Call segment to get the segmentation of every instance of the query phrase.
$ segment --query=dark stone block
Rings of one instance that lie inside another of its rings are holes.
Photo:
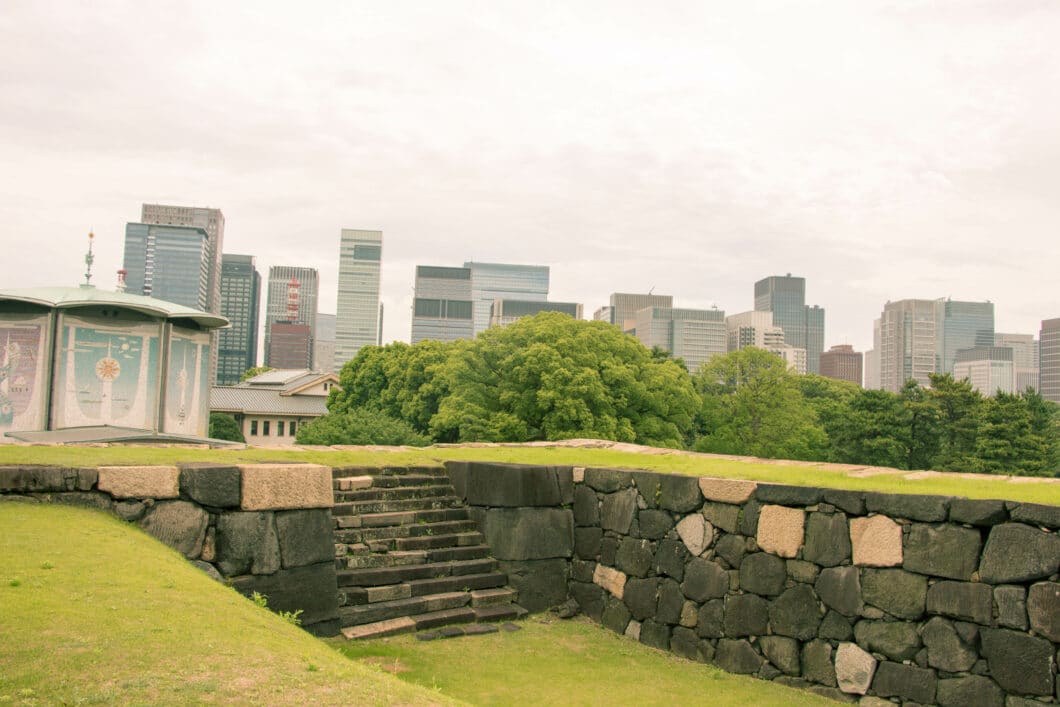
[[[809,584],[815,583],[820,573],[820,567],[810,562],[802,560],[787,560],[785,563],[788,577],[794,581]]]
[[[672,625],[679,624],[685,601],[685,597],[677,583],[671,579],[664,579],[659,582],[657,611],[655,618],[661,623]]]
[[[228,577],[250,573],[256,575],[269,575],[280,569],[280,553],[278,539],[271,512],[228,512],[218,515],[216,531],[216,564],[223,575]],[[205,519],[202,530],[205,535]]]
[[[601,541],[599,563],[614,567],[618,547],[618,537],[610,537],[604,536]]]
[[[224,579],[213,565],[207,562],[200,560],[195,560],[191,563],[207,574],[212,579],[219,582],[224,583]]]
[[[735,638],[745,636],[761,636],[766,634],[769,618],[767,601],[753,594],[728,595],[724,601],[724,635]]]
[[[74,489],[67,489],[65,482],[65,469],[61,467],[39,466],[8,466],[0,468],[0,492],[16,492],[21,493],[44,492],[59,492]]]
[[[1012,520],[1055,529],[1060,528],[1060,506],[1028,503],[1023,503],[1015,506],[1010,512]]]
[[[965,581],[969,580],[978,567],[981,538],[978,530],[946,524],[933,526],[915,522],[903,539],[904,568],[917,573]]]
[[[782,675],[781,671],[768,662],[763,662],[763,663],[759,670],[755,675],[758,679],[770,681],[779,676]]]
[[[927,589],[927,577],[896,569],[881,569],[863,568],[861,572],[862,595],[865,602],[899,618],[913,620],[919,619],[924,614]]]
[[[620,540],[615,560],[615,567],[633,577],[643,577],[647,575],[652,566],[653,558],[652,545],[649,540],[632,538],[627,536]]]
[[[557,508],[491,508],[485,512],[480,526],[492,551],[492,555],[498,559],[516,561],[572,557],[573,551],[573,516],[570,510]]]
[[[774,633],[795,638],[802,642],[816,637],[821,618],[818,600],[814,592],[808,585],[799,584],[786,591],[769,606],[770,624]]]
[[[635,472],[633,476],[640,493],[650,508],[658,508],[679,513],[686,513],[699,508],[703,500],[697,477],[647,472]]]
[[[329,509],[313,509],[276,512],[275,519],[282,566],[286,568],[315,564],[333,559],[335,551],[332,516]]]
[[[787,579],[787,570],[785,561],[777,556],[768,553],[761,552],[748,555],[744,558],[740,566],[740,586],[743,590],[766,596],[775,596],[783,592],[785,583]]]
[[[637,492],[631,489],[607,494],[603,497],[601,507],[601,527],[605,530],[611,530],[623,534],[628,534],[637,506]]]
[[[561,504],[570,506],[573,502],[575,485],[573,478],[573,466],[551,466],[550,468],[555,475],[559,487]]]
[[[1060,584],[1053,582],[1043,582],[1032,585],[1029,591],[1026,604],[1031,630],[1052,641],[1060,643]]]
[[[465,496],[468,505],[496,507],[559,506],[565,503],[559,477],[559,467],[510,464],[494,462],[471,462],[466,465]]]
[[[585,615],[598,622],[600,621],[603,613],[605,592],[602,588],[595,584],[572,581],[569,587],[570,594],[578,603]]]
[[[450,638],[461,637],[465,635],[465,631],[463,627],[457,626],[444,626],[437,631],[442,638]]]
[[[466,488],[467,482],[467,469],[471,462],[451,461],[446,461],[444,464],[448,478],[455,491],[455,495],[466,502],[467,498]],[[367,474],[367,470],[360,473],[350,472],[337,468],[333,468],[333,476],[339,474],[352,476],[357,475],[363,475]]]
[[[208,515],[202,508],[185,501],[160,501],[147,509],[139,523],[140,528],[191,559],[200,558],[209,519]],[[326,559],[333,560],[334,552],[333,546]],[[331,528],[328,528],[328,535],[330,543]],[[275,571],[275,567],[267,571]]]
[[[979,500],[959,498],[954,498],[950,503],[949,518],[950,522],[959,523],[965,523],[976,526],[991,526],[1005,522],[1008,516],[1004,501],[998,500]]]
[[[674,526],[673,520],[669,513],[665,511],[647,509],[638,512],[638,518],[641,537],[653,540],[658,540],[664,537]]]
[[[597,558],[601,551],[601,542],[603,538],[603,532],[601,528],[597,527],[574,527],[574,545],[575,555],[584,560],[593,560]]]
[[[927,664],[934,668],[952,673],[969,671],[979,657],[974,646],[962,639],[952,623],[940,617],[934,617],[921,628],[921,637],[927,650]]]
[[[720,599],[706,602],[699,610],[697,617],[696,632],[699,637],[704,638],[719,638],[725,635],[724,624],[724,602]]]
[[[848,619],[837,612],[833,610],[829,610],[820,624],[818,631],[818,637],[823,639],[839,641],[850,641],[853,637],[853,629]]]
[[[986,659],[991,675],[1004,690],[1015,694],[1052,695],[1054,690],[1053,674],[1054,648],[1050,641],[1007,629],[981,629],[981,652]]]
[[[998,685],[988,678],[980,676],[968,676],[951,679],[943,679],[939,681],[937,691],[937,701],[940,707],[1005,707],[1005,695]]]
[[[671,629],[668,625],[659,623],[651,619],[647,619],[642,623],[640,628],[639,639],[642,644],[662,650],[668,650],[670,646],[670,633]]]
[[[761,666],[763,660],[754,650],[750,643],[745,640],[738,640],[720,639],[718,643],[714,660],[719,667],[728,672],[740,674],[752,674],[758,671]]]
[[[518,591],[520,605],[532,612],[542,611],[561,604],[566,600],[569,575],[569,564],[564,558],[520,561],[499,561],[500,569],[508,575],[508,584]]]
[[[469,636],[490,634],[495,633],[499,633],[499,629],[496,625],[484,623],[475,623],[463,627],[464,633]]]
[[[608,595],[604,599],[604,609],[602,613],[600,621],[602,625],[620,635],[624,634],[631,618],[630,612],[626,605],[622,601]]]
[[[980,567],[981,581],[993,584],[1013,583],[1048,577],[1056,572],[1060,564],[1060,540],[1057,536],[1020,523],[1007,523],[993,527],[983,551]]]
[[[755,491],[755,499],[761,504],[775,504],[796,507],[801,507],[813,505],[819,503],[824,490],[816,487],[795,486],[780,484],[759,484]]]
[[[573,502],[573,513],[576,526],[599,526],[600,521],[599,500],[595,492],[591,489],[583,485],[579,485],[574,491]]]
[[[701,510],[702,515],[713,525],[727,533],[737,533],[739,529],[739,524],[740,506],[729,504],[714,502],[705,502]]]
[[[115,503],[113,509],[116,515],[123,520],[127,522],[136,522],[142,518],[146,510],[147,506],[142,502],[134,500],[123,500]]]
[[[759,638],[759,646],[766,658],[775,666],[788,675],[795,676],[801,675],[799,643],[793,638],[772,635]]]
[[[654,577],[649,579],[637,578],[631,578],[627,580],[623,594],[623,600],[630,611],[632,617],[639,621],[643,621],[656,615],[658,603],[658,588],[660,580]]]
[[[842,510],[850,515],[864,515],[866,511],[864,496],[864,492],[858,491],[831,489],[825,489],[823,493],[823,500],[828,503]]]
[[[878,665],[873,680],[871,689],[880,697],[898,697],[906,701],[914,701],[921,704],[930,704],[935,701],[937,681],[934,671],[895,663],[887,661],[883,661]]]
[[[716,542],[714,546],[716,555],[725,560],[733,569],[739,569],[743,558],[746,553],[746,538],[740,535],[724,534]]]
[[[802,652],[802,672],[804,679],[827,686],[833,687],[837,685],[832,646],[827,642],[819,640],[812,640],[804,646]]]
[[[180,464],[179,485],[182,495],[204,506],[219,508],[239,508],[241,500],[241,470],[235,466],[223,466],[206,463],[192,463],[188,464]]]
[[[862,607],[861,588],[858,570],[855,566],[845,566],[829,568],[822,570],[814,586],[817,594],[828,607],[850,617],[857,616],[860,612]]]
[[[585,468],[584,483],[595,490],[604,493],[612,493],[624,489],[630,488],[633,484],[632,472],[624,470],[601,468]]]
[[[302,611],[300,618],[304,629],[311,630],[314,625],[334,623],[337,634],[338,603],[335,568],[332,562],[280,570],[270,575],[250,575],[232,578],[232,586],[241,593],[248,596],[255,591],[266,596],[271,611]]]
[[[61,493],[55,493],[50,496],[50,500],[52,503],[106,511],[110,511],[113,506],[112,498],[108,495],[100,492],[63,492]]]
[[[702,602],[712,599],[724,597],[729,589],[729,579],[728,574],[721,566],[714,562],[700,558],[693,558],[686,564],[684,580],[680,587],[686,597],[697,602]]]
[[[803,559],[825,567],[835,566],[851,558],[851,546],[849,528],[846,516],[841,513],[830,514],[818,513],[810,513],[807,519],[803,552]]]
[[[757,537],[757,527],[761,506],[758,501],[751,499],[747,503],[743,504],[740,516],[739,534],[752,538]]]
[[[939,614],[986,625],[991,624],[992,612],[992,588],[984,584],[964,582],[941,581],[929,587],[926,597],[926,606],[928,613]]]
[[[655,555],[654,569],[657,573],[669,576],[680,582],[684,580],[685,566],[689,559],[690,555],[684,543],[679,540],[663,540],[659,542]]]
[[[572,580],[582,582],[592,582],[594,573],[596,566],[596,562],[573,559],[571,562],[571,576]]]
[[[873,492],[868,492],[865,497],[867,511],[885,514],[893,518],[902,518],[919,521],[930,522],[941,522],[947,520],[950,497],[927,495],[901,494],[889,494]]]
[[[694,631],[685,627],[678,626],[673,628],[670,639],[670,650],[674,653],[686,659],[696,661],[702,661],[703,658],[699,650],[700,642]]]
[[[882,653],[892,660],[900,662],[913,659],[922,646],[915,624],[904,622],[859,621],[854,628],[855,638],[858,645],[867,651]]]

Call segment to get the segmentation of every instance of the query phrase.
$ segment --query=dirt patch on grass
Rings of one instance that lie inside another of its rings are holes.
[[[374,666],[388,673],[397,674],[410,671],[411,669],[397,658],[378,656],[368,656],[359,660],[362,662]]]

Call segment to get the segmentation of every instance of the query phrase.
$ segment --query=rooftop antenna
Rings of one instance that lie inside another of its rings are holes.
[[[79,287],[87,289],[95,287],[90,283],[91,275],[91,268],[94,261],[94,256],[92,251],[92,247],[94,238],[94,234],[91,229],[88,235],[89,241],[89,247],[84,259],[86,265],[85,282]]]

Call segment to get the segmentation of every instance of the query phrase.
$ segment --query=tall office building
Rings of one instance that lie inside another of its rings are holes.
[[[338,373],[339,367],[335,365],[335,337],[336,315],[318,313],[316,317],[315,334],[313,345],[313,366],[316,371]]]
[[[249,255],[223,254],[220,284],[220,313],[229,320],[230,326],[219,333],[216,385],[236,385],[244,371],[257,365],[257,353],[261,280],[255,266],[255,258]]]
[[[339,267],[335,338],[335,365],[340,367],[355,356],[363,346],[378,345],[381,341],[380,273],[383,232],[370,230],[341,229],[340,240]]]
[[[265,329],[265,365],[277,367],[271,360],[270,352],[273,324],[279,322],[308,326],[308,350],[312,353],[312,343],[315,339],[315,330],[319,284],[318,270],[312,268],[289,266],[271,266],[269,272],[266,300]],[[290,293],[292,281],[297,284],[297,304],[293,313],[289,312]],[[313,368],[310,352],[308,364],[300,367]]]
[[[881,349],[881,320],[878,318],[873,321],[873,348],[865,353],[864,360],[864,388],[870,390],[881,389],[881,365],[880,361]]]
[[[474,330],[471,271],[468,267],[417,266],[416,273],[411,332],[411,344],[425,340],[452,341],[458,339],[470,339],[474,337]]]
[[[773,313],[773,323],[783,330],[786,344],[795,348],[806,349],[807,372],[818,373],[820,356],[824,348],[825,310],[816,305],[808,307],[805,303],[805,279],[801,277],[794,277],[789,273],[783,276],[771,276],[754,283],[754,310],[759,311],[769,311]]]
[[[994,346],[1010,347],[1013,351],[1013,361],[1016,392],[1023,392],[1030,388],[1038,391],[1039,365],[1039,342],[1035,339],[1033,334],[1020,334],[995,332],[994,339]]]
[[[820,365],[820,375],[838,380],[850,381],[861,387],[863,372],[863,354],[855,351],[851,345],[834,345],[828,351],[821,354]]]
[[[880,318],[880,345],[879,350],[880,388],[896,393],[900,392],[906,381],[912,378],[925,387],[930,385],[929,375],[939,371],[939,330],[942,320],[937,314],[938,304],[936,300],[909,299],[886,303]]]
[[[963,349],[957,352],[954,367],[953,375],[956,380],[967,379],[975,390],[988,397],[993,397],[1000,391],[1009,395],[1016,391],[1015,384],[1016,379],[1013,358],[1013,349],[1009,347],[986,346]]]
[[[593,321],[604,321],[612,324],[612,308],[609,306],[603,306],[594,311]]]
[[[707,310],[664,307],[645,307],[635,313],[633,328],[636,336],[647,348],[659,347],[670,352],[672,356],[683,360],[691,373],[696,373],[700,367],[716,355],[725,355],[727,347],[727,335],[724,311],[715,309]]]
[[[123,268],[126,272],[125,283],[127,293],[153,297],[202,311],[209,311],[209,276],[210,260],[208,235],[203,228],[127,223],[124,248]]]
[[[504,326],[524,317],[533,316],[542,312],[560,312],[580,321],[583,317],[583,305],[578,303],[556,302],[545,302],[499,299],[494,302],[491,311],[490,326]]]
[[[639,311],[646,308],[673,308],[673,297],[669,295],[637,294],[631,293],[616,293],[610,294],[610,304],[608,308],[611,323],[620,327],[624,332],[631,333],[635,327],[635,320]]]
[[[220,298],[223,245],[225,219],[220,209],[152,204],[142,204],[141,223],[156,225],[168,225],[200,228],[207,233],[207,298],[204,310],[214,313],[220,313]]]
[[[728,338],[727,351],[735,351],[750,346],[771,350],[785,345],[784,334],[781,328],[773,325],[773,314],[768,311],[749,311],[727,316],[725,320]]]
[[[491,309],[495,299],[505,299],[531,301],[546,301],[548,296],[550,271],[548,266],[490,263],[483,263],[470,261],[464,263],[464,267],[470,269],[473,307],[473,323],[475,335],[489,327]]]
[[[941,318],[940,361],[941,365],[940,372],[953,374],[958,351],[979,347],[990,347],[994,345],[994,305],[989,302],[956,301],[947,299],[937,301]]]
[[[1039,365],[1040,369],[1039,384],[1039,392],[1044,399],[1060,403],[1060,318],[1042,320],[1039,338]]]

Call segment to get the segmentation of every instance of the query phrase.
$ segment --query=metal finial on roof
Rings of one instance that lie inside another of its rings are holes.
[[[90,281],[91,277],[91,268],[94,261],[94,256],[92,252],[94,234],[91,230],[88,235],[89,241],[89,247],[84,259],[86,264],[85,282],[80,286],[83,288],[94,288]]]

